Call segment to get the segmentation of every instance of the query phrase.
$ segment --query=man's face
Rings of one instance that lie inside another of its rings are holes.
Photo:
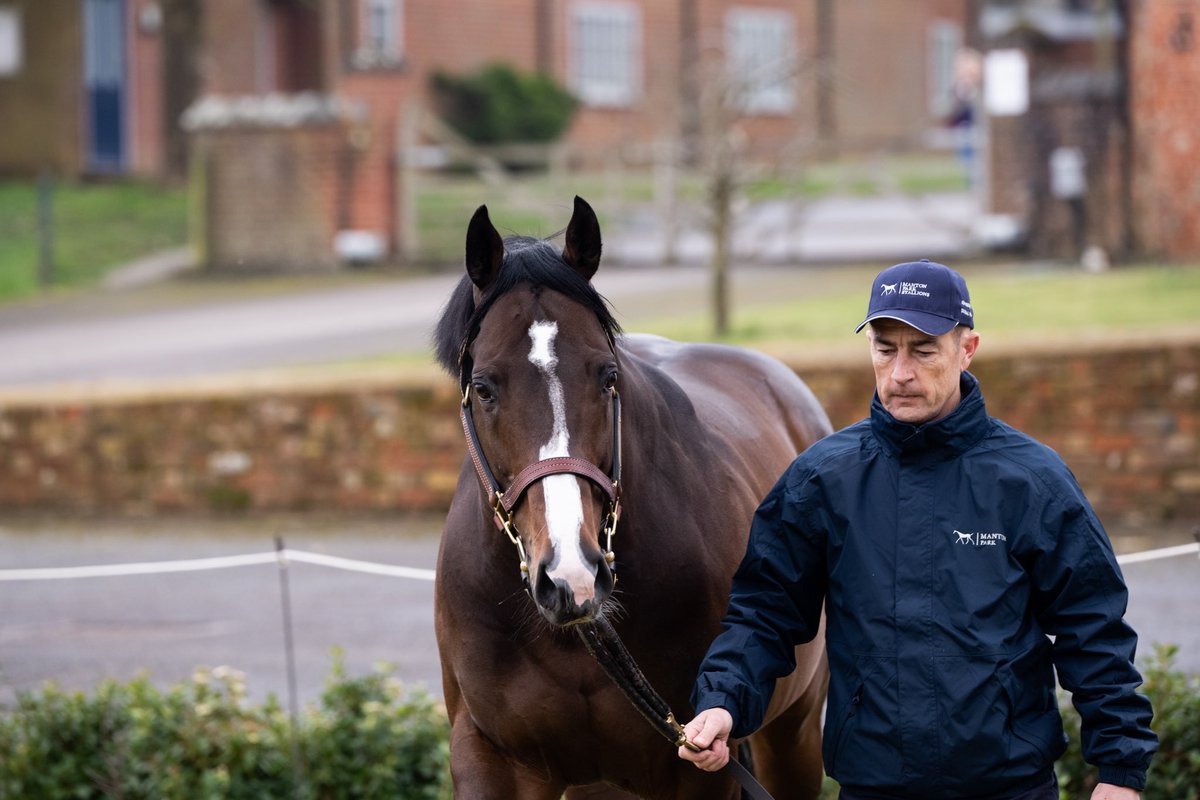
[[[870,323],[868,334],[878,395],[885,409],[898,421],[919,425],[938,420],[950,414],[960,402],[960,376],[968,367],[978,346],[979,335],[972,330],[960,327],[940,336],[931,336],[897,320],[879,319]]]

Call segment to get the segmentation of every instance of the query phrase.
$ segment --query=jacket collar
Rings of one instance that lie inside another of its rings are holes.
[[[952,457],[966,451],[984,437],[990,425],[978,380],[967,371],[960,377],[961,399],[955,410],[945,418],[919,426],[898,421],[884,408],[876,392],[872,400],[870,415],[871,429],[886,451],[896,456],[919,457]]]

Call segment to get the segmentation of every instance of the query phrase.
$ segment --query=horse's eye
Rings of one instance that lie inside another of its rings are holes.
[[[491,403],[495,401],[495,395],[491,386],[484,382],[475,380],[472,384],[472,389],[476,395],[482,402]]]
[[[618,374],[615,370],[607,373],[604,383],[604,390],[609,391],[615,388],[617,382]]]

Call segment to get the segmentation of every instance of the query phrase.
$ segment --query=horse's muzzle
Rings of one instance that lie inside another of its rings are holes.
[[[580,591],[561,578],[550,578],[545,562],[540,565],[534,583],[534,598],[540,612],[547,621],[557,626],[569,626],[593,621],[612,592],[614,582],[612,570],[602,557],[597,563],[595,576],[590,588]]]

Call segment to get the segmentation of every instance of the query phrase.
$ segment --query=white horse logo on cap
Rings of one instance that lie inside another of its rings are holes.
[[[884,296],[889,295],[896,294],[898,284],[881,284],[881,291],[880,296]]]

